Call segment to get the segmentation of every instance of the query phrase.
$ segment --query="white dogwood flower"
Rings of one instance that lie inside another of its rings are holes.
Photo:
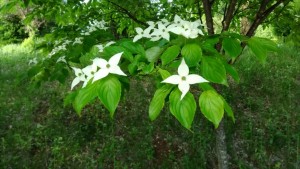
[[[158,29],[154,29],[153,33],[151,35],[152,39],[151,37],[151,41],[156,41],[161,39],[162,38],[163,38],[169,41],[170,38],[169,31],[165,25],[161,22],[159,22],[158,25]]]
[[[150,25],[149,27],[144,30],[143,29],[139,27],[135,28],[135,29],[137,33],[138,34],[134,37],[133,42],[135,42],[144,37],[149,38],[151,37],[150,32],[153,28],[154,27]]]
[[[73,67],[71,68],[74,70],[76,77],[72,82],[71,86],[71,90],[72,90],[74,86],[75,86],[82,81],[85,81],[86,80],[85,75],[82,70],[82,69],[77,68]]]
[[[98,48],[99,52],[103,52],[104,48],[108,47],[109,46],[110,46],[116,42],[113,41],[111,41],[109,42],[104,45],[100,44],[95,46]]]
[[[168,26],[169,31],[170,31],[178,35],[181,35],[187,38],[193,38],[191,39],[197,38],[199,34],[202,35],[204,35],[202,31],[199,27],[204,25],[199,21],[201,20],[197,20],[193,22],[186,21],[181,19],[178,15],[175,15],[174,19],[174,23]]]
[[[190,84],[194,84],[199,83],[208,82],[207,80],[200,76],[196,74],[189,74],[189,68],[186,64],[184,58],[178,68],[178,75],[173,75],[162,81],[162,83],[166,83],[178,85],[178,87],[182,94],[181,97],[181,101],[190,89]]]
[[[75,42],[74,40],[73,45],[78,44],[82,44],[82,41],[80,41],[84,38],[80,37],[77,37],[79,38],[75,38]]]
[[[117,43],[113,41],[108,41],[110,42],[106,43],[105,47],[112,46],[110,45]]]
[[[93,77],[94,79],[94,76],[97,71],[97,66],[94,64],[90,65],[89,65],[82,69],[82,71],[85,75],[85,79],[82,87],[84,88]]]
[[[62,56],[58,58],[56,62],[59,63],[57,62],[62,62],[67,63],[65,57],[66,56]]]
[[[100,58],[96,58],[93,60],[93,64],[100,68],[95,74],[94,77],[93,82],[103,78],[107,76],[109,73],[114,74],[123,75],[121,76],[126,76],[126,74],[122,71],[118,65],[119,62],[122,54],[124,53],[122,52],[114,55],[107,61],[104,59]]]
[[[34,65],[38,63],[37,58],[33,58],[29,60],[28,65],[34,64],[32,65]]]

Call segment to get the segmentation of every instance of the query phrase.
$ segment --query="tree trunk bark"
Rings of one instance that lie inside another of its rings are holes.
[[[216,130],[216,147],[218,163],[218,169],[228,169],[228,160],[229,160],[227,152],[226,137],[224,127],[224,118],[220,123],[218,128]]]

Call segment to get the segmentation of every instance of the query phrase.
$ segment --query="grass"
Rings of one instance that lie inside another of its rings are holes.
[[[77,116],[71,107],[63,107],[63,98],[69,90],[69,86],[62,86],[54,82],[46,82],[38,89],[30,90],[29,80],[23,80],[19,84],[17,78],[29,68],[28,61],[34,57],[41,58],[38,54],[33,53],[17,45],[6,46],[0,50],[0,112],[0,168],[216,168],[215,132],[212,125],[198,112],[192,128],[194,134],[184,129],[166,109],[155,122],[150,122],[147,112],[147,106],[153,94],[154,88],[149,81],[145,82],[135,78],[131,83],[131,89],[127,94],[127,100],[123,100],[117,111],[114,120],[109,118],[109,114],[98,102],[85,108],[82,117]],[[234,108],[237,121],[234,125],[229,119],[225,117],[225,125],[230,163],[230,168],[259,168],[263,169],[276,168],[299,168],[300,164],[300,111],[299,103],[300,93],[300,63],[299,52],[283,46],[282,52],[269,57],[267,63],[263,66],[257,62],[250,52],[246,51],[237,65],[241,78],[241,84],[234,84],[228,89],[223,89],[224,95]]]

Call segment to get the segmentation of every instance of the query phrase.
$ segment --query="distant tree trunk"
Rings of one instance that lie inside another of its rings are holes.
[[[246,34],[248,31],[250,27],[250,23],[251,24],[248,18],[246,17],[242,17],[241,19],[240,34],[245,35],[246,35]],[[249,5],[247,2],[245,5],[244,3],[241,7],[242,10],[245,10],[248,6]]]

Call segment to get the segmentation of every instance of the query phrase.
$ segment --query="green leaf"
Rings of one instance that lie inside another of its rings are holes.
[[[240,78],[237,71],[236,70],[233,66],[226,63],[224,63],[225,68],[227,72],[228,73],[229,73],[236,82],[239,83],[240,79]]]
[[[138,68],[137,63],[133,62],[134,63],[130,63],[128,66],[128,70],[131,75],[137,74],[136,73]]]
[[[154,69],[154,62],[151,62],[151,63],[147,65],[142,69],[143,73],[148,74],[150,74]]]
[[[230,118],[231,118],[234,123],[235,121],[235,119],[234,114],[231,107],[230,106],[226,100],[221,96],[222,100],[223,100],[224,106],[225,111]]]
[[[133,54],[139,54],[143,56],[145,56],[145,51],[143,47],[142,46],[142,45],[132,42],[132,40],[127,40],[123,42],[120,45],[124,48],[126,49]]]
[[[235,119],[234,114],[231,107],[230,106],[223,97],[224,96],[219,95],[222,99],[224,103],[224,109],[228,116],[232,118],[230,119],[234,120],[232,121],[235,122]],[[202,90],[207,91],[207,90],[211,90],[216,92],[214,88],[210,85],[208,84],[210,83],[200,83],[199,86]]]
[[[216,90],[208,83],[199,83],[199,87],[203,90],[205,91],[208,90]]]
[[[100,100],[103,104],[109,111],[110,113],[110,115],[112,118],[117,107],[121,97],[121,84],[119,80],[114,76],[108,76],[100,80],[99,81],[99,85],[98,83],[99,88],[98,92],[98,96]]]
[[[146,57],[149,62],[153,62],[157,61],[157,60],[161,54],[163,49],[157,46],[153,46],[155,47],[152,47],[146,50]]]
[[[235,58],[242,52],[242,48],[239,41],[237,39],[233,38],[224,38],[223,42],[222,43],[223,47],[225,51],[230,57]]]
[[[174,90],[173,90],[170,95],[169,97],[170,103],[170,111],[181,124],[183,126],[188,129],[190,129],[193,121],[196,109],[196,102],[193,95],[189,92],[188,92],[182,100],[180,100],[181,96],[181,93],[179,89],[178,88]]]
[[[181,53],[185,60],[187,65],[191,67],[192,66],[194,66],[198,64],[202,58],[202,51],[199,45],[195,44],[187,44],[182,48]]]
[[[202,74],[204,78],[211,82],[227,85],[226,72],[226,70],[224,66],[219,60],[212,57],[203,57],[202,62],[201,71],[202,69]]]
[[[277,47],[276,43],[275,43],[271,40],[265,38],[253,37],[248,40],[248,46],[251,50],[262,63],[264,63],[266,60],[267,55],[268,51],[277,51],[278,48]]]
[[[161,88],[157,89],[150,103],[149,110],[149,116],[152,121],[156,119],[160,113],[163,107],[164,107],[165,99],[167,96],[171,91],[173,87],[172,85],[163,85]]]
[[[218,54],[220,53],[216,50],[215,46],[219,41],[219,35],[215,35],[208,37],[204,40],[203,41],[200,45],[201,45],[201,49],[206,52],[208,52],[212,54]]]
[[[210,121],[214,124],[215,128],[217,128],[223,117],[224,113],[224,103],[220,95],[215,92],[216,91],[210,90],[206,90],[208,91],[204,91],[199,98],[199,104],[202,114]]]
[[[133,57],[131,53],[129,52],[124,48],[119,46],[109,46],[105,48],[104,49],[102,56],[103,58],[107,60],[111,58],[114,55],[118,53],[123,52],[122,57],[130,61],[131,62],[132,62],[134,58]]]
[[[169,77],[170,76],[172,75],[166,70],[160,69],[159,68],[159,72],[163,80]]]
[[[179,54],[181,49],[178,45],[175,45],[170,47],[162,54],[161,58],[162,62],[162,65],[165,65],[169,63],[175,59]]]
[[[3,13],[8,13],[12,11],[13,10],[15,10],[16,5],[17,7],[18,1],[19,0],[11,0],[5,4],[2,4],[4,5],[0,7],[0,12]],[[1,2],[4,3],[6,2]]]
[[[230,118],[234,121],[232,122],[235,122],[235,119],[234,114],[231,107],[230,106],[227,102],[223,97],[224,96],[219,95],[222,99],[224,103],[224,109],[229,117],[232,117]],[[216,90],[208,83],[200,83],[199,86],[202,90],[207,91],[207,90],[211,90],[216,92]]]
[[[96,82],[80,90],[79,91],[73,103],[73,106],[76,112],[80,115],[81,115],[81,111],[88,103],[92,101],[97,97],[99,89],[99,81]]]
[[[69,93],[64,99],[64,106],[65,106],[69,105],[73,103],[78,93],[78,91],[76,91]]]

